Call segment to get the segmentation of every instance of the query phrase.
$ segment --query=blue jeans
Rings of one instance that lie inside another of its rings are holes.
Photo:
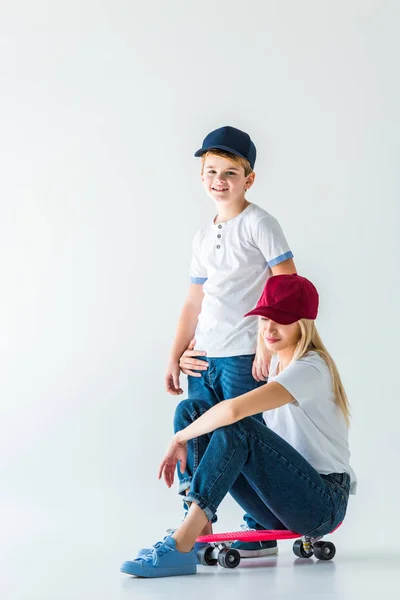
[[[252,375],[252,366],[254,359],[254,355],[244,355],[224,358],[217,358],[197,357],[197,359],[207,361],[209,365],[207,371],[195,371],[203,376],[199,378],[188,376],[188,399],[201,399],[207,401],[210,407],[223,400],[231,399],[253,390],[265,384],[265,382],[257,382]],[[256,417],[263,423],[262,413]]]
[[[254,354],[220,358],[196,357],[200,360],[207,361],[209,365],[207,371],[195,371],[203,376],[198,378],[192,376],[188,376],[188,399],[200,399],[205,401],[209,404],[209,408],[214,405],[223,400],[234,398],[253,390],[265,384],[265,382],[257,382],[252,375],[252,367],[255,355]],[[244,520],[250,528],[262,528],[248,514],[244,514]],[[263,416],[261,412],[260,414],[254,416],[263,423]],[[212,522],[216,522],[217,518],[215,517]]]
[[[197,503],[205,512],[209,520],[213,520],[219,505],[226,494],[230,493],[237,502],[260,527],[267,529],[289,529],[311,537],[320,537],[333,530],[344,518],[348,502],[350,479],[348,473],[321,475],[286,441],[254,417],[248,417],[234,424],[220,428],[211,433],[189,441],[186,471],[179,475],[180,483],[179,492],[183,495],[188,491],[184,499]],[[201,400],[185,400],[178,404],[175,415],[175,430],[182,430],[209,409],[209,402]]]

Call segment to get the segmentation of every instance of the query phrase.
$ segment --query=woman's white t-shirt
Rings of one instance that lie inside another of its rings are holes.
[[[275,375],[278,365],[278,358],[275,354],[271,359],[269,382],[274,381],[283,386],[294,398],[294,402],[290,403],[278,408],[264,412],[264,418],[267,426],[279,435],[295,448],[320,474],[339,473],[347,472],[350,477],[350,493],[355,495],[357,484],[356,476],[349,463],[350,455],[348,440],[348,427],[341,409],[335,402],[331,375],[327,363],[317,352],[309,352],[306,356],[290,364],[279,373]]]

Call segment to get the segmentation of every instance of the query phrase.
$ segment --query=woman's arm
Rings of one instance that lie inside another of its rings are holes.
[[[201,435],[211,432],[218,428],[232,424],[246,417],[254,415],[264,411],[274,409],[289,403],[293,402],[294,398],[284,387],[277,382],[270,382],[264,386],[233,399],[223,401],[212,407],[203,415],[186,428],[176,433],[175,438],[177,442],[181,444]]]

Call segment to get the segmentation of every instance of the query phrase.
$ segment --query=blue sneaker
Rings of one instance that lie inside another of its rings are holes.
[[[140,558],[146,555],[153,550],[155,546],[156,548],[160,545],[171,535],[177,530],[175,529],[168,529],[167,531],[167,535],[164,537],[163,542],[157,542],[157,544],[152,548],[143,548],[139,550],[136,558]],[[194,546],[194,550],[197,557],[197,552],[203,547],[208,545],[207,543],[203,543],[195,542]],[[198,562],[197,560],[197,564],[201,564]]]
[[[276,540],[272,540],[270,541],[252,542],[248,542],[236,541],[231,544],[231,548],[238,550],[241,558],[250,558],[259,557],[278,554],[278,546]],[[245,525],[241,525],[241,529],[249,531],[253,530]]]
[[[187,553],[179,552],[176,547],[175,541],[171,536],[167,536],[163,542],[159,542],[153,546],[149,553],[133,560],[125,562],[121,567],[121,572],[135,576],[149,578],[196,574],[196,553],[194,549]]]
[[[248,542],[235,541],[230,547],[238,550],[241,558],[246,558],[259,557],[278,554],[278,547],[276,541]]]
[[[167,535],[164,537],[162,542],[158,542],[151,548],[143,548],[138,551],[136,559],[145,556],[155,548],[162,544],[167,538],[167,537],[172,536],[173,533],[175,533],[176,529],[167,529],[166,531]]]

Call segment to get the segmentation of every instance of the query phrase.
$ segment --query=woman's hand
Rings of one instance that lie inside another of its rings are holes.
[[[269,374],[270,356],[265,354],[257,353],[254,359],[252,369],[252,374],[254,379],[258,382],[267,380]]]
[[[269,373],[269,369],[271,360],[271,353],[267,349],[264,341],[259,330],[257,337],[257,345],[256,352],[252,367],[252,373],[253,377],[257,382],[266,381],[268,377]]]
[[[180,463],[180,469],[181,473],[184,473],[186,467],[187,453],[187,442],[179,442],[176,436],[174,436],[168,448],[165,456],[160,465],[158,475],[158,479],[164,478],[166,484],[169,488],[173,485],[175,470],[178,460]]]

